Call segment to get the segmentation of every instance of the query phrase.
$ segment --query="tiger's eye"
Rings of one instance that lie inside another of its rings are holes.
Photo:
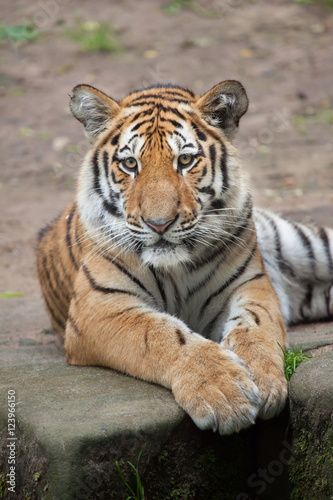
[[[193,158],[194,157],[188,154],[183,154],[179,156],[179,159],[178,159],[181,166],[187,166],[192,162]]]
[[[124,162],[126,167],[130,169],[135,169],[137,166],[137,162],[135,158],[133,157],[128,157]]]

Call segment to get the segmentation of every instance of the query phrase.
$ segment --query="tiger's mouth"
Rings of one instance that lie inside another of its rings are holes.
[[[152,245],[152,248],[157,249],[169,250],[173,249],[176,245],[176,244],[164,239],[164,238],[159,239],[156,243]]]
[[[181,241],[177,242],[173,242],[161,237],[155,242],[143,247],[141,251],[141,258],[147,265],[151,265],[159,269],[173,267],[191,260],[189,248]]]

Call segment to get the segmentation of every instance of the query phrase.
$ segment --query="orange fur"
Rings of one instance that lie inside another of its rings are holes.
[[[234,319],[227,316],[229,309],[241,307],[244,314],[220,345],[192,331],[207,312],[219,312],[219,306],[214,297],[202,295],[202,302],[207,304],[198,320],[187,317],[186,306],[180,304],[188,292],[186,286],[178,297],[179,317],[168,310],[163,293],[163,279],[173,282],[181,275],[185,281],[187,274],[180,266],[175,274],[164,271],[157,275],[152,266],[144,264],[139,252],[121,243],[121,236],[112,240],[94,227],[97,216],[92,217],[90,210],[104,194],[105,186],[100,179],[111,161],[119,166],[112,169],[113,184],[121,187],[105,207],[117,221],[127,220],[129,224],[147,233],[146,220],[158,228],[170,220],[180,233],[196,223],[201,209],[198,192],[211,196],[208,185],[197,191],[205,171],[213,172],[208,158],[215,159],[211,145],[224,143],[229,157],[229,173],[223,172],[225,182],[229,181],[227,197],[244,213],[246,205],[247,183],[238,166],[236,151],[230,143],[240,118],[247,108],[246,93],[234,83],[226,82],[201,98],[178,87],[172,90],[156,88],[135,92],[119,103],[88,86],[76,87],[72,100],[72,111],[83,124],[94,145],[83,166],[76,201],[68,206],[62,215],[41,233],[37,249],[37,267],[43,294],[54,328],[64,337],[68,363],[75,365],[95,365],[113,368],[143,379],[161,384],[173,390],[176,399],[200,427],[218,429],[222,434],[237,431],[253,423],[258,413],[265,417],[273,415],[282,409],[286,395],[282,353],[278,343],[285,347],[286,335],[277,297],[264,270],[250,216],[244,232],[242,245],[236,245],[216,271],[221,280],[242,268],[245,261],[249,264],[222,293],[221,312],[226,324]],[[177,130],[175,113],[168,110],[176,96],[179,102],[177,114],[190,116],[191,127],[198,126],[198,137],[209,137],[202,144],[201,158],[188,176],[175,167],[175,156],[165,138],[170,128]],[[149,145],[140,155],[140,170],[134,175],[114,157],[118,131],[125,132],[133,126],[133,108],[140,99],[142,116],[138,120],[138,142],[143,136]],[[220,128],[207,118],[212,108],[220,109],[215,102],[223,90],[227,92],[223,102],[235,106],[229,94],[233,92],[237,104],[232,121],[230,112],[221,116],[225,127]],[[227,228],[234,223],[234,212],[230,211]],[[199,299],[193,306],[193,316],[198,311]],[[121,196],[123,200],[123,210],[116,204]],[[221,166],[226,151],[221,149]],[[91,195],[91,205],[85,201]],[[149,232],[149,238],[157,235]]]

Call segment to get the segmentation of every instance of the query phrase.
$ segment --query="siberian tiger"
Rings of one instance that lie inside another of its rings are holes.
[[[253,209],[247,177],[241,169],[236,150],[232,144],[240,119],[248,108],[248,98],[242,85],[236,81],[224,81],[202,96],[175,85],[155,85],[132,93],[118,102],[91,86],[79,85],[74,88],[70,103],[72,113],[83,125],[92,145],[83,162],[75,201],[68,206],[61,216],[40,232],[37,253],[38,272],[44,298],[54,328],[64,337],[67,360],[70,365],[96,365],[112,368],[171,389],[177,401],[200,428],[217,430],[222,434],[237,432],[255,422],[256,417],[269,418],[279,413],[285,402],[287,391],[281,347],[286,347],[285,322],[329,318],[333,312],[333,230],[293,223],[264,210]]]

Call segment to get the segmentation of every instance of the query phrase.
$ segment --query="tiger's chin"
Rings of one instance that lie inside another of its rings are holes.
[[[141,254],[141,258],[146,265],[152,266],[156,268],[162,268],[166,269],[173,268],[177,266],[191,261],[191,257],[187,249],[180,245],[174,245],[170,244],[168,245],[156,245],[144,248]]]

